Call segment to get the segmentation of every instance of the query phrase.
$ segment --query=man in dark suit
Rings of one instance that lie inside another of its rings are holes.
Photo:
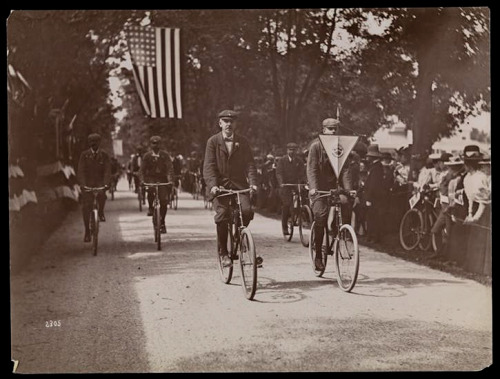
[[[298,147],[296,143],[291,142],[287,144],[287,154],[280,159],[278,161],[276,169],[276,177],[280,188],[279,190],[282,208],[282,227],[284,235],[289,235],[287,227],[287,221],[290,214],[290,209],[293,199],[292,192],[292,188],[288,186],[282,187],[283,184],[295,184],[304,183],[305,179],[305,173],[303,161],[296,156],[296,152]]]
[[[326,191],[332,189],[337,188],[337,178],[333,169],[330,163],[326,152],[322,146],[319,137],[310,144],[307,165],[307,178],[310,190],[309,193],[312,211],[314,216],[315,224],[314,230],[315,234],[315,245],[316,257],[315,262],[317,270],[323,270],[324,266],[322,258],[322,245],[324,234],[324,230],[327,222],[329,211],[329,207],[327,198],[317,198],[317,190]],[[322,121],[322,134],[335,134],[340,124],[338,119],[328,118]],[[351,174],[348,165],[340,173],[340,187],[346,190],[352,190],[353,186]],[[340,195],[343,223],[349,223],[352,207],[348,198],[344,195]]]
[[[213,198],[218,192],[220,186],[229,189],[244,189],[250,187],[253,191],[257,191],[257,175],[252,151],[246,138],[236,133],[235,134],[237,114],[231,110],[224,110],[218,114],[219,125],[222,131],[207,139],[203,170],[203,175],[207,188]],[[223,265],[230,265],[231,261],[228,255],[227,245],[228,231],[227,224],[230,217],[229,210],[229,196],[219,198],[215,196],[213,206],[216,213],[214,219],[216,224],[217,236],[219,244],[219,253],[223,258]],[[243,194],[240,198],[242,210],[243,223],[246,227],[254,217],[249,195]]]
[[[384,219],[385,209],[388,205],[391,184],[391,180],[385,180],[384,173],[384,169],[381,161],[382,155],[377,144],[368,145],[368,151],[366,155],[369,167],[366,181],[364,189],[364,198],[367,209],[367,222],[368,240],[375,242],[379,242],[382,236],[384,223],[388,221]]]
[[[93,133],[88,136],[89,149],[81,153],[77,170],[77,179],[80,186],[93,187],[101,187],[109,185],[111,178],[111,165],[109,155],[100,149],[101,137],[98,133]],[[82,212],[84,225],[85,229],[84,242],[90,242],[91,238],[89,226],[90,215],[93,205],[93,194],[90,192],[82,191],[81,197],[82,203]],[[104,210],[106,198],[105,191],[101,191],[97,196],[99,219],[103,222],[105,221]]]
[[[140,178],[143,183],[165,183],[169,182],[173,183],[173,165],[170,155],[164,150],[160,149],[161,137],[157,136],[152,136],[150,139],[151,150],[145,154],[144,153],[140,170]],[[160,203],[160,233],[166,233],[165,218],[167,212],[168,198],[170,187],[166,186],[158,186],[158,192]],[[148,216],[153,216],[153,203],[155,195],[155,188],[148,188],[147,198],[149,207],[148,212]]]

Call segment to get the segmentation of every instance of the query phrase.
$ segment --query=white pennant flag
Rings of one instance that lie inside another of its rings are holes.
[[[348,136],[334,135],[320,134],[319,136],[321,144],[327,153],[330,163],[337,177],[338,178],[344,164],[349,154],[357,142],[359,137],[355,136]]]

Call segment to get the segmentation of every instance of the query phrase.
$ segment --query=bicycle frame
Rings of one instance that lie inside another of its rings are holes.
[[[238,217],[238,221],[236,231],[237,232],[234,237],[233,255],[237,255],[236,253],[238,248],[238,244],[239,238],[241,231],[245,227],[243,223],[243,218],[241,208],[240,195],[243,193],[247,193],[251,191],[250,189],[242,190],[234,190],[220,189],[220,192],[225,192],[217,197],[222,197],[227,196],[236,195],[236,200],[237,208],[232,204],[230,202],[231,216],[229,221],[230,225],[234,225],[234,213],[236,210]]]
[[[155,242],[157,242],[157,246],[158,250],[161,250],[161,231],[160,233],[161,223],[159,218],[160,216],[160,210],[159,187],[162,186],[168,186],[172,185],[172,181],[167,183],[143,183],[143,187],[146,189],[153,188],[155,189],[153,203],[154,212],[153,217],[153,221],[155,238]],[[156,223],[154,222],[156,218]]]

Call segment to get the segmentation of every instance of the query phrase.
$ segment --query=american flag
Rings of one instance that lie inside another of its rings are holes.
[[[180,29],[174,28],[169,28],[134,26],[130,26],[125,29],[129,50],[132,60],[133,72],[142,107],[145,113],[152,118],[182,118],[181,88],[180,41]]]

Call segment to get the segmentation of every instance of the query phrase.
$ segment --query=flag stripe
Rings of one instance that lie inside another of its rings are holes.
[[[170,118],[174,117],[173,114],[174,114],[172,94],[172,75],[171,52],[171,29],[166,29],[165,47],[166,57],[165,61],[166,75],[166,92],[167,96],[168,112]]]
[[[159,117],[164,118],[165,116],[165,101],[162,82],[163,83],[164,72],[163,71],[163,50],[161,46],[163,30],[160,28],[156,28],[155,33],[156,50],[157,84],[158,91],[159,109]]]
[[[153,67],[149,66],[147,67],[146,68],[146,73],[148,85],[148,90],[149,102],[151,109],[151,115],[152,117],[156,117],[156,108],[155,99],[154,84],[153,71]]]
[[[133,69],[134,79],[138,93],[140,98],[140,102],[144,112],[148,115],[150,115],[150,111],[146,99],[144,95],[144,88],[140,80],[138,71],[138,67],[134,64],[132,65]]]
[[[181,99],[181,89],[180,82],[181,78],[180,57],[180,29],[175,29],[175,82],[176,96],[177,114],[177,118],[182,118]]]

